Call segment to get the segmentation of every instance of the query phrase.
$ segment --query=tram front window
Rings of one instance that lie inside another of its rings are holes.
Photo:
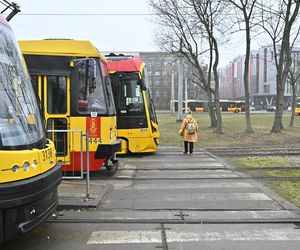
[[[131,128],[143,128],[147,127],[147,121],[145,108],[143,94],[139,79],[138,74],[134,73],[124,73],[116,75],[111,75],[112,86],[115,102],[117,113],[117,127],[126,129]]]
[[[104,85],[103,80],[100,69],[99,62],[94,63],[93,58],[88,60],[84,60],[77,65],[75,73],[77,75],[79,84],[78,88],[78,112],[82,114],[88,114],[91,112],[97,112],[97,114],[107,114],[108,111],[104,91]]]
[[[138,75],[136,74],[130,74],[126,75],[121,75],[118,77],[118,81],[113,81],[113,89],[114,93],[117,98],[115,98],[116,106],[119,116],[146,116],[145,112],[144,101],[140,84],[139,86]]]
[[[13,36],[12,31],[5,26],[0,25],[0,149],[25,149],[35,147],[43,147],[45,140],[45,132],[43,128],[40,113],[37,106],[34,92],[28,75],[22,65],[20,56],[17,45]]]

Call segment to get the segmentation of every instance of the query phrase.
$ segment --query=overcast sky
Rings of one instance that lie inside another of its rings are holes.
[[[16,16],[10,21],[18,40],[54,38],[61,38],[82,39],[91,40],[96,47],[101,51],[159,51],[158,47],[155,43],[155,25],[151,20],[151,15],[127,15],[130,14],[149,14],[151,11],[146,0],[45,0],[13,0],[21,6],[21,13]],[[244,39],[240,38],[221,50],[220,66],[223,66],[239,54],[243,54],[244,49],[241,45]],[[120,15],[98,15],[94,16],[82,15],[63,15],[59,16],[53,15],[25,15],[28,14],[44,14],[46,13],[53,14],[70,13],[74,14],[77,13],[86,14],[90,13],[101,14],[122,14]]]

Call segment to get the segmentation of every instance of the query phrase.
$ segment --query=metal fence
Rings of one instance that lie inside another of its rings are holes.
[[[55,143],[57,161],[61,161],[63,174],[63,179],[84,179],[84,173],[86,176],[86,197],[89,198],[90,175],[89,164],[89,140],[88,131],[76,130],[48,130],[48,137]],[[85,143],[83,142],[85,138]],[[84,170],[84,165],[86,167]]]

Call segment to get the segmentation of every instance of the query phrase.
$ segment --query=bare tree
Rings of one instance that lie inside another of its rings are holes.
[[[287,80],[288,74],[291,64],[291,39],[293,24],[295,23],[299,10],[300,0],[287,0],[267,1],[263,0],[265,1],[261,1],[261,27],[264,29],[271,39],[274,53],[274,58],[276,69],[276,88],[277,92],[276,99],[276,111],[274,120],[271,132],[276,133],[280,132],[283,128],[282,119],[283,115],[284,103],[284,95],[285,87]]]
[[[251,45],[251,36],[252,22],[254,10],[257,2],[257,0],[227,0],[238,10],[237,12],[236,19],[237,17],[237,22],[240,26],[240,12],[242,16],[242,21],[245,25],[246,47],[246,51],[244,65],[245,65],[244,69],[244,73],[243,77],[245,93],[245,106],[246,128],[246,132],[250,133],[253,132],[251,124],[250,113],[250,105],[249,82],[249,68]]]
[[[207,94],[209,106],[209,111],[211,122],[211,126],[215,128],[215,133],[222,133],[222,119],[220,111],[219,94],[219,85],[217,71],[219,57],[217,40],[214,36],[213,30],[217,22],[215,18],[219,18],[219,13],[214,12],[219,1],[174,0],[150,0],[150,4],[155,12],[159,15],[158,20],[161,25],[161,30],[158,36],[161,47],[173,53],[177,52],[184,56],[194,69],[193,73],[195,78],[194,82],[202,88]],[[211,15],[205,13],[206,16],[202,15],[202,3],[206,3],[206,9]],[[212,86],[212,72],[214,72],[214,86]],[[204,60],[208,56],[208,63]],[[222,7],[217,10],[221,11]],[[205,21],[207,26],[204,25]]]
[[[174,54],[183,55],[186,59],[193,67],[194,83],[195,83],[206,92],[210,105],[208,106],[212,107],[213,95],[211,83],[207,78],[206,65],[201,61],[201,57],[207,52],[202,47],[203,36],[201,34],[197,26],[192,22],[190,14],[184,2],[175,0],[150,0],[149,2],[154,11],[158,16],[157,21],[160,26],[160,30],[156,34],[158,43],[161,48]],[[211,127],[216,127],[216,118],[214,114],[214,110],[210,107],[209,111],[211,122]]]
[[[219,76],[217,71],[219,60],[219,49],[216,32],[217,30],[217,26],[220,22],[222,18],[222,12],[225,7],[225,3],[221,1],[205,0],[185,0],[186,4],[191,6],[196,14],[197,19],[195,19],[195,23],[199,23],[199,27],[201,27],[204,31],[203,33],[207,35],[207,39],[209,47],[209,64],[208,75],[210,81],[211,72],[213,73],[214,83],[215,83],[214,94],[214,98],[215,108],[217,119],[217,126],[215,132],[218,133],[222,133],[222,118],[220,109],[219,84]]]

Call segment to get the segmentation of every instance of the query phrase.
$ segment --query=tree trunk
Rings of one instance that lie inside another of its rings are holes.
[[[217,126],[214,132],[218,134],[223,134],[222,127],[222,117],[220,107],[221,109],[219,98],[215,97],[216,112],[217,120]],[[216,94],[216,96],[219,96],[219,94]]]
[[[249,83],[249,70],[250,50],[251,42],[250,33],[250,29],[249,18],[247,18],[247,16],[244,12],[245,17],[246,27],[246,47],[245,66],[243,79],[244,79],[245,99],[245,110],[246,126],[246,130],[244,130],[248,133],[252,133],[253,132],[251,124],[250,113],[250,102]]]
[[[217,121],[215,113],[215,106],[213,102],[211,93],[206,94],[208,95],[208,104],[209,110],[208,110],[210,118],[211,126],[211,128],[216,128],[217,126]]]
[[[274,133],[280,133],[283,128],[282,119],[283,115],[284,99],[284,85],[280,76],[277,74],[276,78],[277,86],[276,106],[276,110],[275,115],[273,126],[271,132]]]
[[[218,47],[216,39],[212,36],[211,37],[213,43],[215,55],[215,60],[213,66],[213,70],[215,85],[215,98],[216,110],[217,122],[217,126],[215,132],[218,134],[223,134],[222,127],[222,117],[220,108],[219,85],[219,77],[217,69],[219,60],[219,54]]]
[[[292,127],[290,128],[294,127],[294,118],[295,114],[296,100],[297,96],[296,95],[296,84],[291,84],[292,88],[292,96],[291,111],[292,111],[290,121],[289,127]]]

